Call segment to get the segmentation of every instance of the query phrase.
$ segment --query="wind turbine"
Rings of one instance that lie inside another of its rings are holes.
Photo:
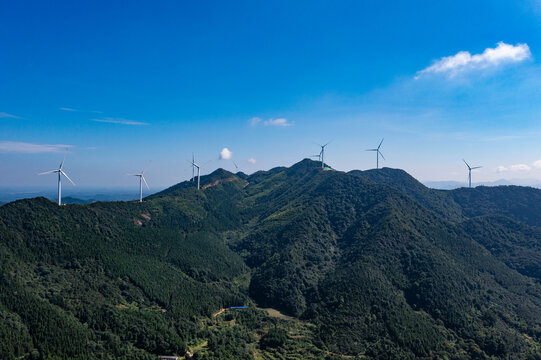
[[[329,142],[324,145],[318,144],[321,148],[321,150],[319,156],[321,162],[322,170],[324,167],[324,153],[325,147],[331,142]]]
[[[468,176],[469,188],[471,188],[471,172],[472,170],[482,168],[482,166],[472,167],[470,167],[468,163],[463,159],[464,162],[468,168],[469,172],[468,171]]]
[[[141,173],[137,174],[127,174],[125,175],[132,176],[136,176],[140,178],[140,197],[139,202],[142,202],[143,186],[142,188],[143,181],[149,191],[150,189],[146,180],[144,176],[144,173],[148,167],[148,164],[147,166]]]
[[[207,161],[205,164],[201,165],[195,163],[194,158],[192,155],[192,162],[188,161],[192,166],[193,172],[196,167],[197,169],[197,189],[200,189],[200,173],[201,167],[202,167],[207,164],[212,160]]]
[[[373,149],[368,149],[365,151],[375,151],[377,155],[377,164],[376,169],[379,169],[379,156],[381,155],[384,160],[386,160],[380,150],[380,148],[383,142],[384,138],[383,137],[380,143],[377,148]]]
[[[38,175],[42,175],[54,173],[58,173],[58,205],[62,205],[61,202],[61,178],[62,174],[67,179],[75,186],[77,186],[75,184],[62,169],[67,154],[67,150],[62,161],[59,167],[59,169],[45,172],[37,174]]]
[[[193,175],[192,179],[194,179],[195,173],[195,168],[197,168],[197,189],[200,189],[200,165],[199,165],[194,162],[194,158],[192,155],[192,160],[191,162]]]

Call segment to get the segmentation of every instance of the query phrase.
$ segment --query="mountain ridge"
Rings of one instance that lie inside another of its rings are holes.
[[[18,340],[11,349],[0,349],[0,354],[28,356],[33,352],[43,356],[94,358],[114,355],[147,358],[166,353],[183,354],[191,345],[209,341],[199,352],[202,358],[252,358],[255,352],[289,351],[305,358],[331,358],[337,354],[375,358],[535,358],[541,345],[541,290],[538,266],[541,216],[537,204],[541,191],[513,187],[438,191],[427,188],[402,170],[388,169],[344,172],[321,169],[320,164],[306,158],[290,167],[279,167],[242,177],[222,169],[201,177],[201,191],[189,180],[144,198],[144,202],[99,202],[90,204],[58,206],[43,198],[16,201],[0,207],[0,265],[3,276],[0,285],[4,294],[25,293],[23,298],[0,296],[0,317],[10,319],[11,327],[0,327],[0,333]],[[269,334],[272,321],[253,306],[273,307],[293,316],[293,323],[282,320],[273,325],[286,334],[276,349],[268,348],[254,334]],[[246,303],[251,309],[244,313],[226,315],[236,319],[235,326],[207,327],[214,313],[222,308]],[[28,303],[47,314],[50,320],[59,324],[54,332],[38,326]],[[54,340],[71,334],[73,341],[66,347]],[[307,335],[299,338],[291,333],[291,327],[302,327]]]

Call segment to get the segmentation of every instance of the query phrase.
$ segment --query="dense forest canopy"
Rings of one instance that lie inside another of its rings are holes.
[[[344,172],[322,170],[319,163],[306,159],[289,168],[281,167],[248,175],[230,173],[221,169],[201,178],[202,191],[189,180],[146,198],[144,202],[102,202],[58,206],[44,197],[7,203],[0,210],[0,358],[104,359],[108,358],[151,359],[161,355],[189,355],[201,359],[323,359],[360,358],[541,359],[541,190],[512,186],[445,191],[428,189],[402,170],[390,169]],[[248,305],[247,311],[227,311],[217,314],[221,308]]]

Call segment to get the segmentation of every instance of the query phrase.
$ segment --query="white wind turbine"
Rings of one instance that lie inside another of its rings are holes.
[[[200,189],[200,171],[202,167],[210,162],[211,161],[209,161],[202,165],[195,163],[194,155],[192,153],[192,162],[188,161],[192,166],[192,173],[195,174],[195,169],[197,169],[197,189]],[[195,176],[193,174],[192,180],[193,180]]]
[[[324,145],[318,144],[321,148],[321,150],[319,155],[319,159],[321,162],[321,166],[323,170],[324,168],[324,153],[325,147],[331,142],[329,142]]]
[[[148,167],[148,164],[147,166],[141,173],[137,174],[127,174],[125,175],[132,176],[136,176],[140,178],[140,197],[139,202],[142,202],[143,186],[142,188],[143,181],[149,191],[150,189],[144,175],[145,172]]]
[[[386,159],[384,157],[380,150],[380,148],[382,144],[384,139],[382,138],[381,142],[380,143],[377,148],[373,149],[368,149],[365,151],[375,151],[377,155],[377,164],[376,169],[379,169],[379,156],[381,155],[384,160]]]
[[[62,169],[67,154],[67,150],[62,161],[59,167],[59,169],[45,172],[37,174],[38,175],[42,175],[54,173],[58,173],[58,205],[61,205],[61,178],[62,174],[67,179],[75,186],[77,186],[75,184]]]
[[[472,167],[470,167],[468,163],[463,159],[464,162],[468,168],[468,176],[469,188],[471,188],[471,172],[472,170],[482,168],[482,166]]]

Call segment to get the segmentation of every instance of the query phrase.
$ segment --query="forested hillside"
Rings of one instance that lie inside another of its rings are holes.
[[[304,160],[288,168],[282,167],[249,175],[230,173],[221,169],[201,178],[202,189],[198,191],[193,182],[183,182],[139,202],[103,202],[59,206],[43,198],[16,201],[0,207],[0,340],[0,358],[58,358],[63,359],[154,358],[158,355],[191,354],[200,359],[323,359],[360,358],[541,359],[541,225],[540,190],[517,187],[476,188],[441,191],[428,189],[402,170],[388,169],[349,172],[322,171],[317,162]],[[249,311],[217,313],[221,308],[248,305]],[[280,310],[262,311],[255,307]]]

